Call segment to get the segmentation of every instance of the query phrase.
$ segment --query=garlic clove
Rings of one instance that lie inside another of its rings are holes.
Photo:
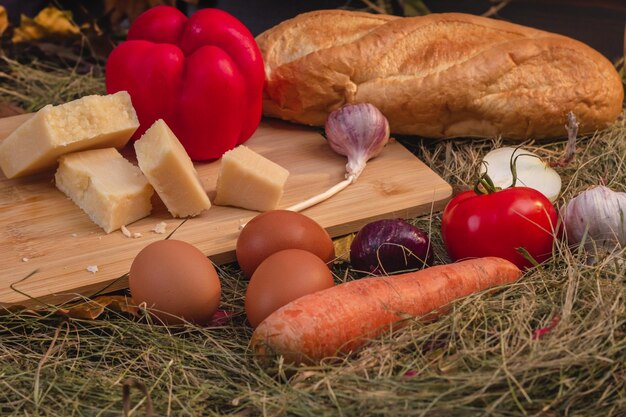
[[[618,246],[626,247],[626,192],[616,192],[605,186],[596,186],[583,192],[569,201],[561,210],[561,215],[565,227],[568,243],[576,245],[584,241],[586,249],[590,251],[596,248],[607,250],[611,250]]]
[[[369,160],[379,154],[388,142],[390,133],[389,123],[384,115],[374,105],[367,103],[346,105],[332,112],[325,123],[325,131],[328,144],[336,153],[347,157],[346,172],[345,179],[322,193],[287,208],[292,211],[301,211],[324,201],[346,188],[357,180]]]
[[[517,178],[515,186],[523,186],[532,188],[538,190],[554,203],[557,199],[560,193],[562,186],[562,182],[559,174],[545,163],[539,156],[532,152],[519,148],[507,147],[503,147],[491,151],[484,156],[480,174],[486,172],[497,187],[503,188],[507,188],[511,186],[513,182],[513,176],[511,170],[511,159],[514,154],[517,158],[515,162]]]
[[[338,154],[346,156],[348,160],[346,167],[346,178],[357,178],[363,170],[368,160],[378,155],[388,142],[390,134],[389,123],[385,116],[373,105],[369,103],[347,104],[332,112],[328,117],[325,124],[325,131],[329,146]]]

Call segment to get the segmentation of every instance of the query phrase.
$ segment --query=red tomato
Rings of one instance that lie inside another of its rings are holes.
[[[488,194],[477,194],[473,191],[463,192],[452,199],[445,208],[442,219],[442,237],[450,257],[454,260],[479,257],[496,256],[509,260],[521,268],[533,265],[517,250],[523,248],[535,260],[540,263],[551,257],[558,215],[554,207],[544,195],[534,189],[525,187],[514,187]]]

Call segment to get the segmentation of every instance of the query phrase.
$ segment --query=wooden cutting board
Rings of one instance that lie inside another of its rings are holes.
[[[218,265],[236,260],[234,250],[240,226],[258,213],[238,208],[214,206],[200,216],[184,221],[172,218],[156,196],[152,215],[127,226],[131,232],[143,234],[138,238],[128,238],[118,231],[107,235],[96,225],[71,201],[55,188],[52,172],[9,181],[0,171],[0,305],[18,304],[31,306],[45,302],[60,303],[78,296],[88,296],[103,291],[111,291],[127,287],[126,273],[137,253],[151,242],[162,239],[179,226],[172,238],[192,243]],[[394,217],[409,218],[442,209],[452,192],[449,185],[400,144],[392,140],[378,157],[370,161],[358,181],[334,197],[303,212],[317,221],[334,237],[355,232],[371,220]],[[343,179],[346,159],[334,153],[316,130],[275,121],[264,121],[246,145],[289,170],[290,174],[280,206],[286,207],[325,190]],[[199,175],[212,201],[215,194],[215,185],[219,166],[217,162],[196,164]],[[0,141],[30,115],[0,119]],[[157,234],[151,230],[160,222],[167,223],[166,234]],[[130,160],[134,159],[131,145],[123,152]],[[87,266],[97,266],[98,273],[88,272]]]

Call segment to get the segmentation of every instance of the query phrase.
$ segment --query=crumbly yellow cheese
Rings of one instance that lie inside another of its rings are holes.
[[[175,217],[181,217],[194,216],[211,207],[210,201],[202,185],[192,162],[182,145],[164,121],[159,118],[134,145],[139,166],[166,206],[169,212]]]
[[[151,197],[154,191],[139,168],[135,166],[127,160],[114,148],[105,148],[68,154],[61,157],[59,165],[55,175],[56,186],[84,211],[91,219],[108,233],[149,215],[151,211]]]
[[[122,91],[111,95],[101,96],[91,95],[58,106],[46,105],[31,118],[25,122],[0,143],[0,167],[7,178],[14,178],[38,172],[55,166],[59,157],[64,154],[89,149],[113,147],[122,148],[140,125],[128,93]]]
[[[289,171],[277,164],[262,156],[245,146],[241,145],[236,148],[227,152],[223,155],[217,181],[217,193],[213,203],[220,205],[227,205],[259,211],[268,211],[276,208],[284,192],[284,186],[289,175]]]

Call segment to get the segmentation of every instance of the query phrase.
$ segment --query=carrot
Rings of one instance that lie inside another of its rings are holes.
[[[473,293],[504,284],[515,282],[521,275],[521,271],[512,263],[500,258],[490,257],[469,260],[452,264],[436,266],[426,269],[394,276],[365,278],[348,282],[299,298],[275,311],[256,328],[251,339],[251,346],[258,359],[267,359],[273,355],[282,355],[288,363],[314,363],[324,358],[354,351],[365,343],[367,339],[375,337],[404,319],[440,312],[442,307],[455,300]]]

